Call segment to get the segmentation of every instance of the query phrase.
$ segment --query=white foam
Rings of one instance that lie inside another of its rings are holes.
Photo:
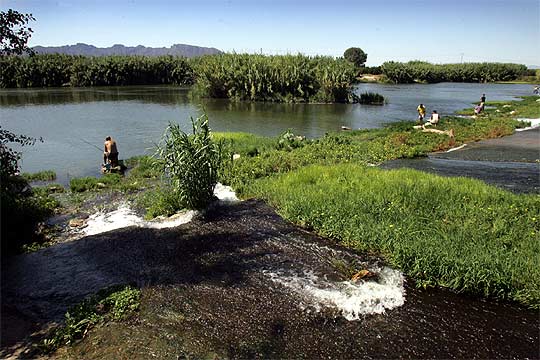
[[[320,311],[322,307],[332,307],[338,309],[347,320],[356,320],[366,314],[380,314],[386,311],[403,305],[405,301],[404,276],[398,271],[384,266],[379,272],[378,281],[360,281],[355,283],[351,281],[333,282],[318,276],[311,272],[305,272],[302,276],[290,275],[280,271],[275,272],[267,271],[262,272],[270,277],[272,281],[279,283],[297,293],[302,299],[303,306],[310,306]]]
[[[158,229],[175,227],[190,222],[198,212],[193,210],[185,211],[174,215],[170,217],[159,217],[151,221],[146,221],[132,210],[127,203],[119,204],[118,209],[108,212],[98,212],[90,216],[86,221],[86,225],[81,231],[82,234],[87,236],[132,226],[147,228],[154,228]],[[231,187],[218,183],[213,192],[220,201],[229,202],[239,201]]]
[[[217,183],[214,189],[214,195],[221,201],[230,202],[234,202],[239,201],[233,189],[229,186],[222,185],[221,183]]]
[[[530,122],[531,124],[531,126],[524,128],[520,129],[516,129],[516,132],[529,130],[540,126],[540,118],[538,119],[537,119],[518,118],[516,120],[524,122]]]
[[[450,152],[458,150],[463,148],[468,144],[463,144],[463,145],[453,148],[450,149],[445,152]]]
[[[121,204],[118,209],[110,212],[99,212],[90,216],[86,223],[86,227],[82,229],[83,235],[93,235],[109,231],[132,226],[148,228],[158,228],[156,229],[175,227],[190,222],[198,212],[191,210],[182,213],[176,214],[168,218],[159,217],[152,221],[147,221],[140,217],[126,204]]]

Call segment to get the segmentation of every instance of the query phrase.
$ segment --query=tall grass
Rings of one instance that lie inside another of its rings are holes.
[[[159,164],[163,167],[166,176],[178,201],[179,210],[183,207],[194,209],[204,209],[214,198],[213,192],[225,157],[222,144],[213,141],[208,123],[208,118],[205,114],[195,120],[191,118],[193,134],[189,135],[181,130],[178,124],[170,123],[162,139],[157,152]]]
[[[73,86],[136,85],[172,84],[191,84],[193,80],[193,71],[187,59],[182,57],[164,56],[157,57],[127,56],[88,57],[56,54],[44,54],[28,57],[0,57],[0,87],[4,88],[49,87],[56,87],[68,85]]]
[[[433,64],[421,61],[412,61],[405,63],[389,61],[382,64],[381,68],[384,75],[391,81],[395,83],[403,83],[424,82],[428,83],[447,82],[482,82],[505,81],[514,80],[527,73],[527,68],[525,65],[506,63],[475,63],[453,64]]]
[[[460,178],[445,178],[412,170],[398,170],[388,171],[349,164],[328,167],[318,166],[306,167],[282,176],[263,179],[253,184],[250,195],[262,197],[278,208],[285,218],[356,249],[377,251],[386,255],[390,262],[415,279],[419,285],[440,285],[460,291],[505,299],[512,299],[540,309],[540,264],[537,257],[540,252],[540,197],[532,195],[515,195],[475,180]]]
[[[355,78],[354,66],[345,60],[326,57],[310,57],[302,55],[271,56],[243,54],[223,54],[216,56],[208,56],[194,60],[194,70],[196,74],[195,90],[197,94],[203,97],[226,98],[237,100],[288,102],[354,102],[355,98],[352,92],[352,84]]]

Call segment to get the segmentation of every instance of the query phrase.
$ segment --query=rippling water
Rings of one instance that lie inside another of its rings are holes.
[[[291,104],[232,102],[225,100],[192,101],[187,88],[165,86],[80,88],[30,89],[0,90],[0,118],[2,127],[17,133],[44,139],[43,143],[23,149],[22,171],[55,170],[60,182],[67,183],[69,178],[83,176],[97,176],[102,157],[100,149],[106,136],[111,135],[117,139],[121,158],[150,153],[169,122],[178,122],[186,132],[191,130],[189,118],[198,116],[203,107],[209,115],[211,128],[216,131],[242,131],[262,135],[275,136],[291,128],[296,133],[311,137],[323,136],[326,132],[339,130],[342,125],[354,128],[372,128],[379,127],[386,122],[416,119],[416,105],[421,102],[425,104],[428,111],[435,109],[444,116],[466,107],[479,100],[482,93],[486,93],[488,101],[512,99],[516,96],[531,94],[531,85],[442,83],[429,85],[395,85],[359,84],[356,90],[358,94],[366,91],[379,92],[388,99],[388,104],[383,106],[373,106],[354,104]]]

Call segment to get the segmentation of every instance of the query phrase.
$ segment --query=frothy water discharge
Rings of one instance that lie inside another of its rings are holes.
[[[319,263],[310,264],[299,260],[296,266],[282,267],[282,261],[269,261],[273,265],[262,270],[264,276],[290,290],[298,297],[300,309],[313,309],[318,312],[328,309],[350,320],[356,320],[366,314],[380,314],[386,311],[403,305],[405,300],[404,277],[399,271],[373,264],[369,264],[358,256],[328,247],[296,240],[287,241],[269,240],[273,245],[284,250],[306,251],[317,258]],[[190,210],[166,218],[160,218],[150,221],[145,220],[135,213],[126,202],[113,211],[96,213],[87,218],[86,227],[82,228],[79,235],[88,236],[133,226],[157,229],[172,228],[190,222],[199,212]],[[362,279],[354,281],[337,274],[331,263],[336,260],[349,264],[355,264],[375,276],[366,280]],[[217,183],[214,192],[220,202],[230,203],[239,201],[231,187]]]
[[[131,226],[159,229],[176,227],[189,222],[199,213],[193,210],[189,210],[179,213],[167,218],[159,217],[152,221],[148,221],[139,216],[131,209],[127,203],[121,203],[116,210],[109,212],[98,212],[90,216],[86,222],[86,226],[81,231],[81,235],[88,236],[123,228]],[[215,187],[214,194],[220,201],[227,202],[232,202],[239,201],[231,187],[218,183]]]
[[[379,274],[376,282],[372,280],[355,282],[351,280],[337,282],[316,274],[312,271],[305,271],[300,274],[289,273],[285,270],[271,271],[262,271],[265,275],[269,276],[273,281],[291,289],[300,296],[302,308],[313,307],[316,311],[320,311],[325,307],[337,308],[347,320],[358,320],[362,315],[371,314],[380,314],[404,304],[405,300],[404,277],[399,271],[386,267],[378,269],[372,269],[368,271]]]

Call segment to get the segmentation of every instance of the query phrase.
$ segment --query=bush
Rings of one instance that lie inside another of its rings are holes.
[[[377,93],[369,92],[365,92],[360,95],[360,104],[379,105],[384,105],[385,101],[385,97]]]
[[[191,118],[193,134],[189,135],[183,132],[178,124],[170,123],[157,150],[158,160],[162,167],[173,192],[178,198],[179,210],[183,207],[194,209],[204,209],[214,198],[214,190],[224,159],[223,142],[213,142],[208,122],[208,115],[204,114],[195,120]]]

